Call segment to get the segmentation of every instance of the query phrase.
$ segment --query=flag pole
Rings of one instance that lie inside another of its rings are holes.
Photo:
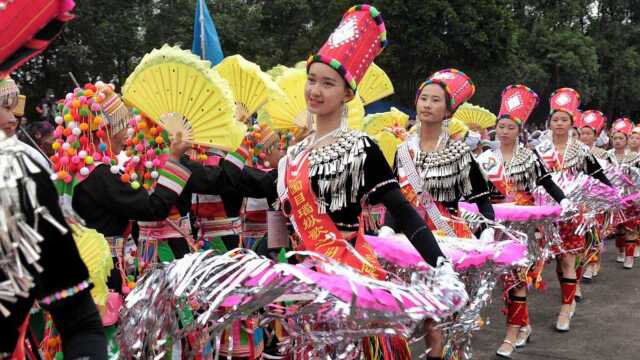
[[[205,59],[206,50],[205,45],[206,47],[205,36],[204,14],[204,0],[199,0],[200,10],[200,15],[199,19],[200,23],[200,32],[201,54],[201,59]]]

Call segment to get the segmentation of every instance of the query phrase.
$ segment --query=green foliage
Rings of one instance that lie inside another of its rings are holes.
[[[497,112],[501,90],[509,84],[522,83],[534,89],[543,101],[534,115],[536,122],[542,123],[547,116],[547,97],[558,87],[574,87],[583,95],[583,109],[598,108],[605,112],[610,120],[624,114],[636,119],[640,116],[640,59],[640,11],[636,0],[599,1],[586,0],[370,0],[382,13],[388,30],[389,46],[376,61],[390,75],[396,88],[395,102],[411,107],[416,87],[431,73],[444,67],[455,67],[469,73],[479,89],[473,101]],[[191,48],[195,0],[104,0],[78,2],[77,16],[51,48],[22,68],[16,75],[29,99],[29,109],[33,107],[49,87],[60,98],[74,86],[67,73],[72,72],[80,83],[101,79],[121,85],[144,54],[167,43]],[[238,53],[268,69],[278,64],[292,66],[318,49],[338,23],[343,12],[355,3],[351,0],[320,1],[314,0],[208,0],[208,6],[217,26],[225,55]]]

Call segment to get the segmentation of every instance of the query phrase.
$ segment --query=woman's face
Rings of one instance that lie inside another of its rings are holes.
[[[5,135],[8,137],[12,137],[15,133],[18,123],[16,118],[13,113],[14,107],[0,106],[0,130],[4,131]]]
[[[571,116],[567,113],[563,111],[557,111],[551,116],[550,123],[550,128],[554,135],[562,135],[569,134],[570,129],[571,131],[572,121]]]
[[[443,88],[437,84],[427,84],[422,90],[417,100],[416,107],[417,118],[420,122],[429,123],[442,123],[449,114],[447,109],[446,98],[446,94]]]
[[[584,127],[580,129],[579,130],[579,135],[580,141],[589,146],[593,146],[596,140],[596,134],[594,130],[588,127]]]
[[[515,144],[520,131],[520,127],[512,120],[507,118],[502,118],[497,122],[496,129],[496,136],[499,141],[503,144]]]
[[[322,117],[333,114],[342,110],[342,105],[353,99],[354,94],[351,89],[346,87],[346,83],[336,70],[323,63],[315,62],[310,66],[305,87],[305,98],[309,112]]]
[[[640,148],[640,133],[635,132],[630,135],[628,142],[629,147],[635,150],[638,150],[636,149]]]
[[[625,148],[627,144],[627,136],[620,132],[617,132],[613,134],[612,139],[614,149],[621,150]]]

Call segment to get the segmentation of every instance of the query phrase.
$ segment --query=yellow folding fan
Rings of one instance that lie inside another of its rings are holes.
[[[176,47],[165,45],[160,49],[156,49],[144,56],[140,63],[126,81],[123,87],[123,97],[128,105],[135,107],[157,123],[171,134],[182,133],[183,139],[191,143],[206,146],[210,146],[225,150],[233,150],[239,146],[246,131],[246,126],[235,120],[235,106],[232,92],[226,80],[210,67],[210,63],[189,52]]]
[[[276,79],[276,83],[285,95],[272,94],[264,108],[264,111],[259,111],[257,120],[261,123],[267,123],[272,129],[281,130],[307,127],[307,108],[304,96],[304,92],[307,76],[305,68],[288,68]],[[357,130],[361,129],[365,111],[361,100],[355,97],[347,105],[349,127]]]
[[[384,71],[379,66],[374,63],[372,63],[358,85],[358,90],[357,92],[365,106],[369,104],[391,95],[394,93],[394,88],[390,79]]]
[[[394,107],[391,107],[390,111],[387,112],[370,114],[365,117],[364,122],[363,131],[372,137],[384,129],[394,126],[398,126],[405,128],[409,119],[409,115],[406,114]]]
[[[282,92],[270,76],[262,71],[258,65],[245,59],[240,55],[234,55],[226,58],[214,68],[228,83],[232,90],[236,106],[236,120],[246,123],[255,112],[267,102],[269,95],[272,91],[281,96]]]
[[[404,140],[393,133],[391,131],[383,130],[372,136],[372,139],[377,143],[389,165],[393,167],[393,162],[395,158],[396,149]]]
[[[457,140],[461,140],[465,137],[469,130],[468,126],[460,120],[455,118],[451,118],[448,123],[448,131],[451,138]]]
[[[465,103],[460,106],[452,117],[460,120],[472,130],[477,131],[491,127],[496,124],[496,116],[490,111],[482,107],[468,103]]]

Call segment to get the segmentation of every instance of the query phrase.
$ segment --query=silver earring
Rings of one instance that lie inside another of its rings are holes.
[[[341,122],[341,126],[340,124],[341,129],[346,129],[348,126],[348,108],[345,103],[345,105],[343,105],[343,108]]]

